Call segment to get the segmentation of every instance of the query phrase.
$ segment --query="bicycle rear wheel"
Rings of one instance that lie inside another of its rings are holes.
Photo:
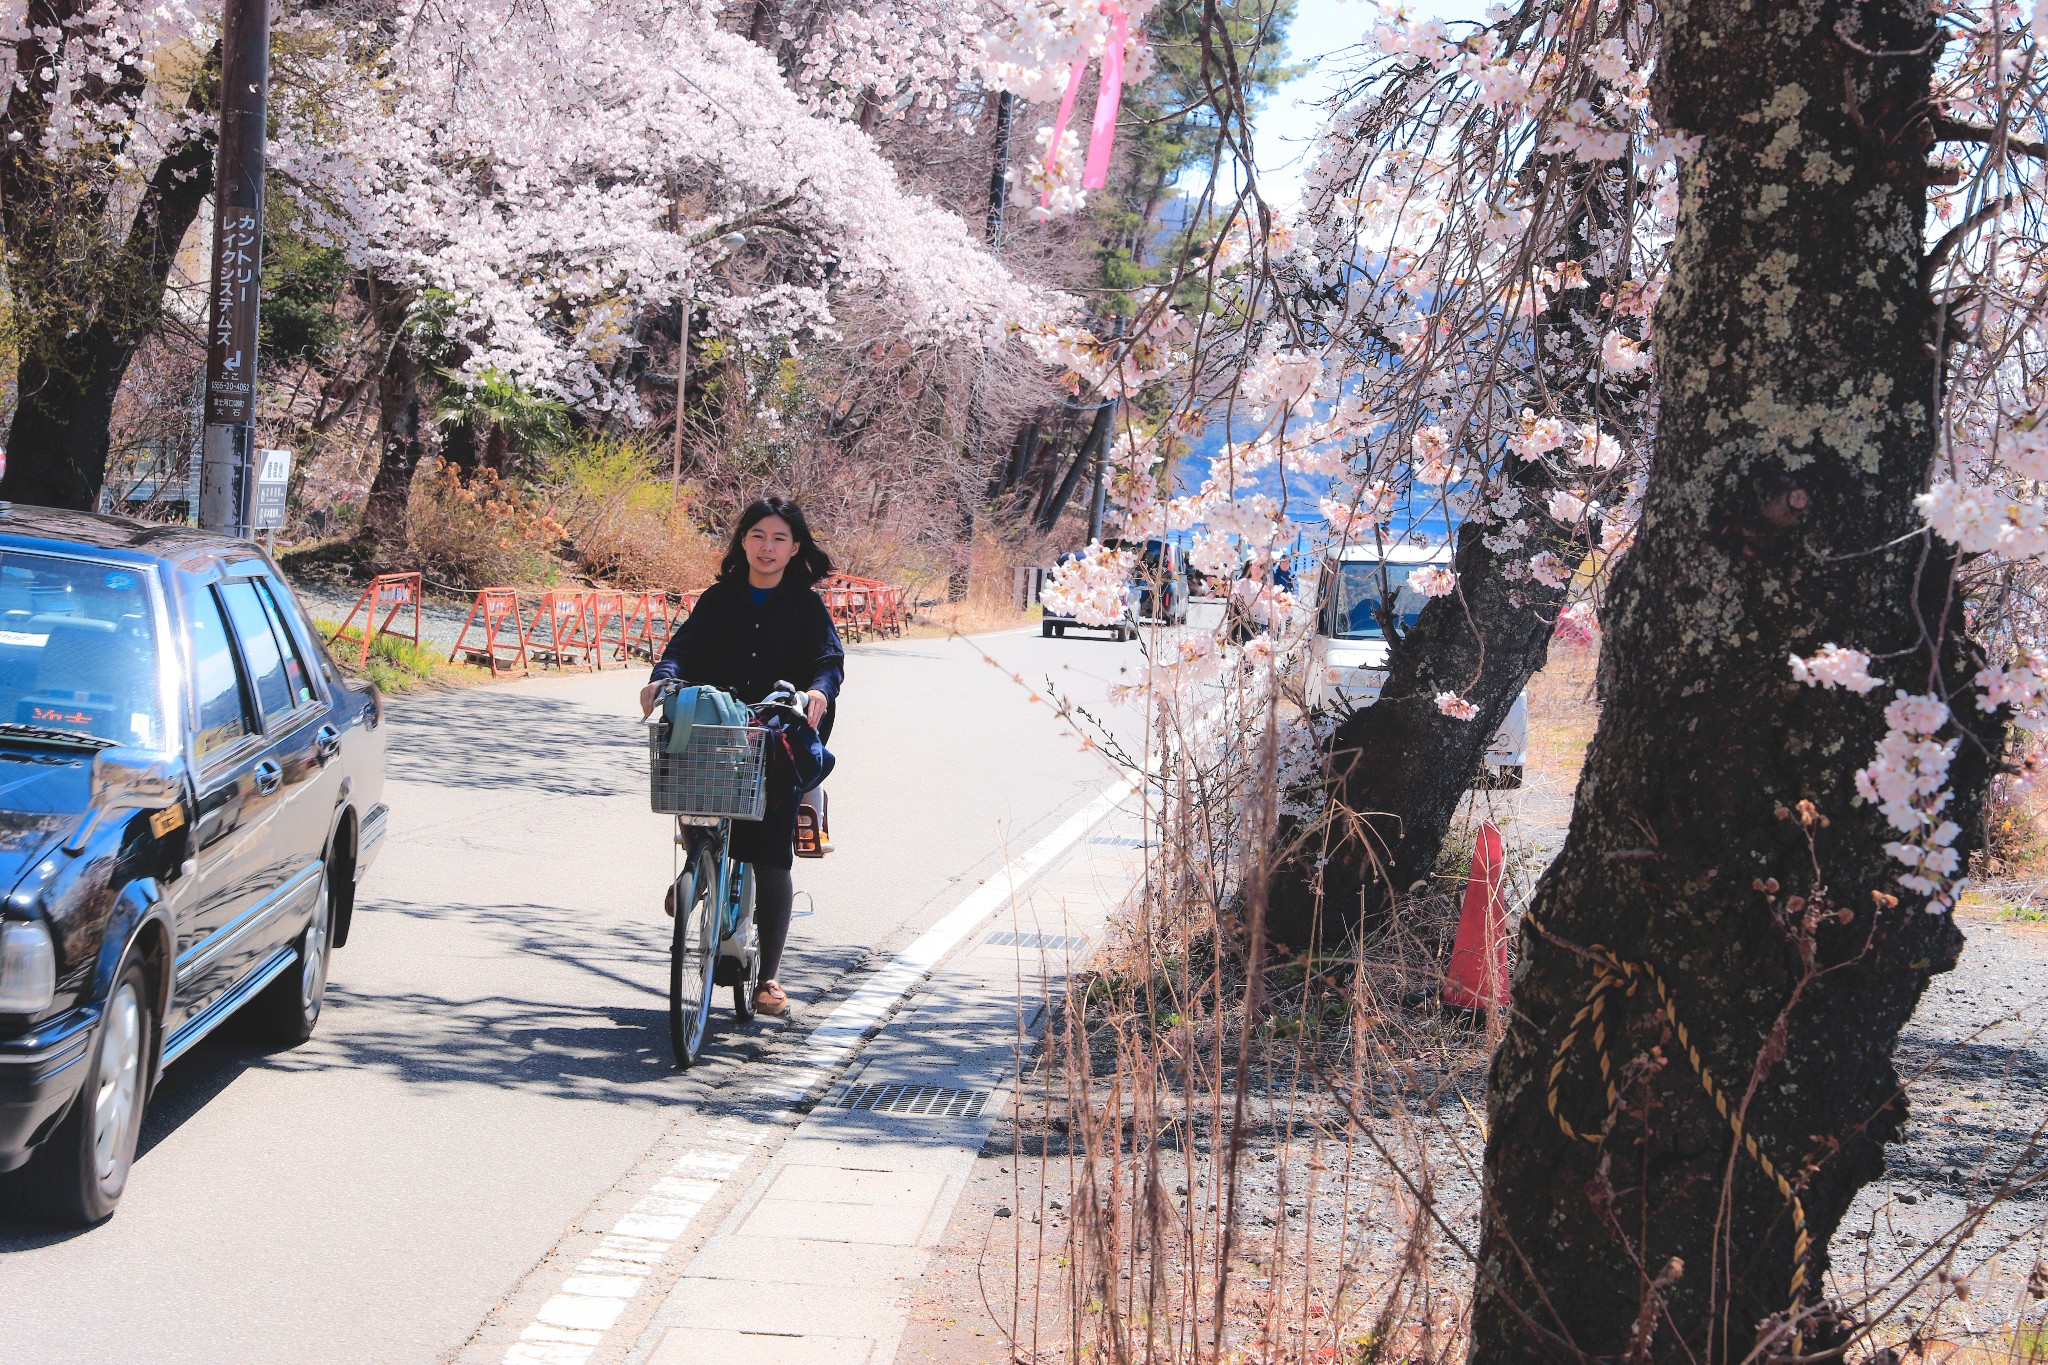
[[[746,946],[743,960],[733,966],[733,1012],[740,1023],[750,1022],[755,1017],[754,996],[760,981],[758,932],[753,922],[755,899],[755,883],[751,865],[735,864],[733,879],[738,925],[734,937]]]
[[[718,945],[718,918],[716,900],[716,866],[710,838],[693,839],[673,891],[675,909],[670,976],[669,1017],[672,1047],[678,1068],[688,1069],[697,1059],[707,1031]]]

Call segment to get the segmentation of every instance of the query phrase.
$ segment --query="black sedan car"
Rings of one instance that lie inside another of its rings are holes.
[[[380,696],[340,675],[272,564],[251,544],[182,528],[0,503],[0,1174],[0,1205],[43,1221],[82,1226],[109,1216],[123,1191],[150,1093],[163,1068],[245,1005],[268,1038],[287,1046],[309,1038],[321,1009],[330,949],[347,941],[355,884],[376,853],[386,821]]]

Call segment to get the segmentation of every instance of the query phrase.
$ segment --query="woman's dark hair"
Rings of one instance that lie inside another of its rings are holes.
[[[768,496],[756,500],[743,509],[736,522],[718,574],[720,581],[738,582],[746,580],[748,572],[743,540],[752,528],[769,517],[779,517],[789,525],[797,547],[785,575],[807,588],[834,572],[830,558],[816,542],[803,512],[793,501],[777,496]]]

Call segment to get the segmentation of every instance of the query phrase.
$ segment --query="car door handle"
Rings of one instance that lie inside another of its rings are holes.
[[[339,755],[341,748],[341,740],[338,732],[332,725],[323,725],[316,731],[314,746],[317,759],[323,766]]]
[[[265,795],[275,793],[282,784],[283,773],[281,767],[274,760],[264,759],[255,765],[253,772],[255,785],[258,792]]]

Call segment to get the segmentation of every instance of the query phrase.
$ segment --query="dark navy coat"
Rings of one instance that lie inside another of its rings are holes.
[[[843,681],[845,651],[824,602],[811,588],[786,579],[756,608],[746,582],[719,581],[704,591],[694,610],[678,627],[652,672],[652,681],[674,679],[719,687],[750,703],[761,701],[778,681],[788,681],[800,691],[817,690],[834,703]],[[830,735],[830,711],[820,730]]]
[[[704,591],[694,609],[677,629],[652,672],[652,681],[674,680],[723,688],[748,703],[761,701],[780,680],[791,683],[800,691],[817,690],[829,699],[819,732],[830,735],[844,671],[844,649],[823,600],[810,588],[787,578],[757,608],[747,583],[719,581]],[[733,822],[731,852],[737,860],[769,867],[790,867],[795,825],[795,792],[778,789],[793,782],[793,774],[777,784],[762,820]],[[771,762],[771,778],[789,771],[788,765]]]

